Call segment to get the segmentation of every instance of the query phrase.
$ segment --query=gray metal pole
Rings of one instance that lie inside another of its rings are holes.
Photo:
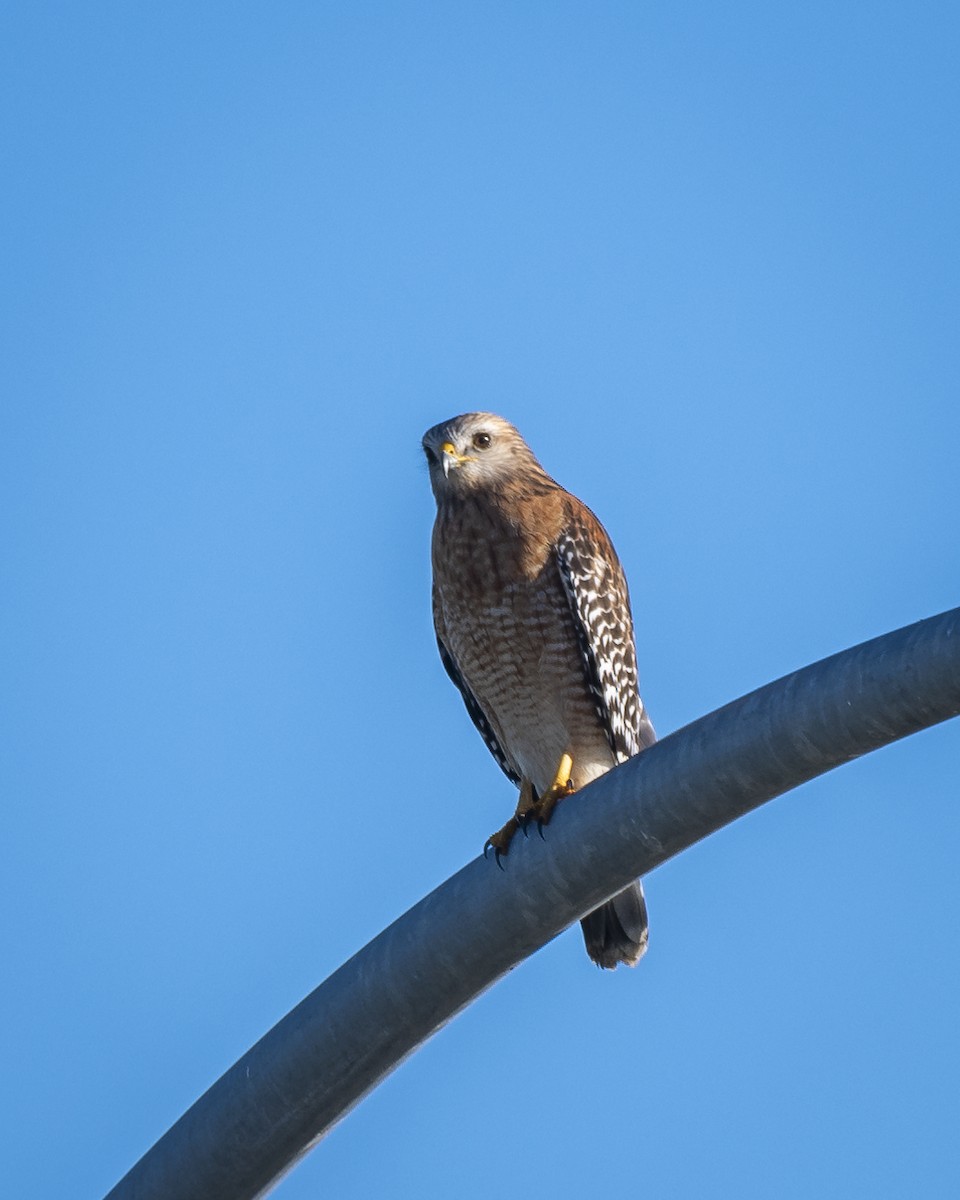
[[[108,1200],[244,1200],[261,1195],[406,1056],[503,974],[628,882],[760,804],[844,762],[960,713],[960,609],[955,609],[833,656],[755,691],[676,732],[559,806],[546,838],[515,841],[503,870],[479,857],[411,909],[321,984],[214,1084],[109,1193]],[[440,813],[448,797],[437,797]]]

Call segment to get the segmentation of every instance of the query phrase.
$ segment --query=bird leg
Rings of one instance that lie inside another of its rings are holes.
[[[526,826],[535,812],[538,802],[538,798],[529,779],[524,778],[521,783],[519,799],[514,816],[497,832],[488,839],[484,846],[484,857],[489,849],[493,848],[498,866],[500,865],[500,858],[508,853],[510,844],[517,831],[522,830],[526,836]]]
[[[527,825],[535,814],[539,798],[529,779],[523,779],[520,790],[520,794],[517,807],[514,815],[520,830],[526,835]]]
[[[527,819],[536,818],[541,838],[543,827],[548,824],[558,801],[575,790],[571,782],[571,778],[573,762],[571,757],[568,753],[564,753],[561,758],[552,783],[531,809]]]
[[[508,853],[511,842],[519,829],[525,833],[530,820],[536,819],[541,838],[543,827],[548,824],[558,801],[575,790],[570,782],[573,762],[569,754],[563,753],[552,782],[542,797],[538,797],[529,779],[524,778],[521,784],[520,795],[515,813],[505,825],[488,839],[484,846],[484,857],[489,849],[493,849],[497,865],[501,865],[500,859]]]

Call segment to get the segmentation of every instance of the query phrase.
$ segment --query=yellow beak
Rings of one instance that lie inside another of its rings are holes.
[[[443,456],[442,463],[445,477],[449,475],[450,468],[455,467],[459,468],[464,462],[474,461],[473,457],[458,454],[453,444],[449,442],[446,442],[441,445],[440,449]]]

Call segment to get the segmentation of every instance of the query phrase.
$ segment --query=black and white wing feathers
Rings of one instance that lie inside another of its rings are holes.
[[[622,568],[606,532],[588,508],[575,502],[581,511],[574,511],[556,543],[557,562],[571,611],[590,686],[608,741],[618,761],[623,761],[653,743],[657,739],[639,695],[635,643],[628,591]]]

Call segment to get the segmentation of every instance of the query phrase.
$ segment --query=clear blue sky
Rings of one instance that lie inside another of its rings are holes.
[[[959,603],[960,26],[954,4],[18,4],[7,5],[0,37],[2,108],[2,645],[0,1102],[5,1196],[97,1198],[261,1034],[370,937],[475,854],[514,800],[438,664],[428,611],[431,499],[418,441],[427,425],[474,407],[500,411],[521,427],[550,471],[600,513],[622,555],[634,595],[644,697],[661,735],[796,666]],[[368,1098],[276,1191],[278,1198],[633,1196],[658,1198],[948,1195],[960,1191],[958,725],[924,733],[800,789],[676,859],[648,879],[652,949],[639,970],[601,976],[569,931],[483,997]]]

